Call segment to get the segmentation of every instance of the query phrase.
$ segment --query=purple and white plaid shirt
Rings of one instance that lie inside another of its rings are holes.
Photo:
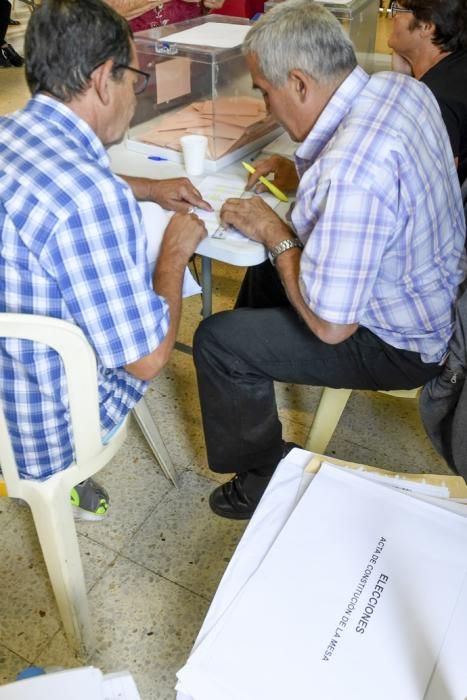
[[[458,180],[448,136],[436,102],[430,91],[418,81],[396,73],[378,73],[370,77],[358,66],[341,85],[325,108],[309,135],[296,151],[296,166],[301,179],[292,216],[294,228],[305,246],[301,259],[301,289],[310,309],[321,318],[331,323],[363,325],[392,346],[419,353],[425,362],[439,362],[445,353],[453,329],[453,305],[459,284],[464,276],[465,223]]]

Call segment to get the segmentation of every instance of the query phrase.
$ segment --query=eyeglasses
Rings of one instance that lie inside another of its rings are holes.
[[[115,64],[113,67],[113,72],[119,70],[128,70],[134,73],[138,76],[136,81],[133,86],[134,94],[138,95],[145,91],[148,84],[149,78],[151,77],[149,73],[140,70],[128,65],[122,64]],[[108,59],[98,64],[90,71],[89,75],[89,79],[94,71],[101,67]]]
[[[145,91],[150,77],[149,73],[145,72],[128,65],[121,64],[117,64],[114,66],[114,70],[125,69],[130,71],[137,75],[137,79],[133,86],[134,94],[138,95]]]
[[[412,10],[405,8],[401,6],[396,2],[392,2],[390,6],[390,16],[393,17],[398,13],[412,13]]]

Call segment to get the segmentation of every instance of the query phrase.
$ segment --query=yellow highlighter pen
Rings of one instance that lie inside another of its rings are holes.
[[[288,197],[277,187],[273,183],[263,176],[259,176],[259,180],[263,185],[267,187],[270,192],[278,199],[283,202],[288,202]],[[256,172],[255,168],[250,164],[246,162],[242,161],[243,167],[251,174]]]

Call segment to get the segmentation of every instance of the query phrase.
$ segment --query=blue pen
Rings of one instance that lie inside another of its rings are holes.
[[[156,161],[167,161],[168,159],[164,157],[158,156],[148,156],[148,159]]]

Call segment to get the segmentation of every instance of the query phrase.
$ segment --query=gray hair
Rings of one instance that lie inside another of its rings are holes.
[[[265,79],[274,87],[282,87],[286,82],[292,69],[301,69],[319,83],[333,83],[352,71],[357,64],[354,47],[339,22],[329,10],[311,0],[286,0],[267,12],[249,31],[243,43],[243,54],[256,54],[258,66]]]

